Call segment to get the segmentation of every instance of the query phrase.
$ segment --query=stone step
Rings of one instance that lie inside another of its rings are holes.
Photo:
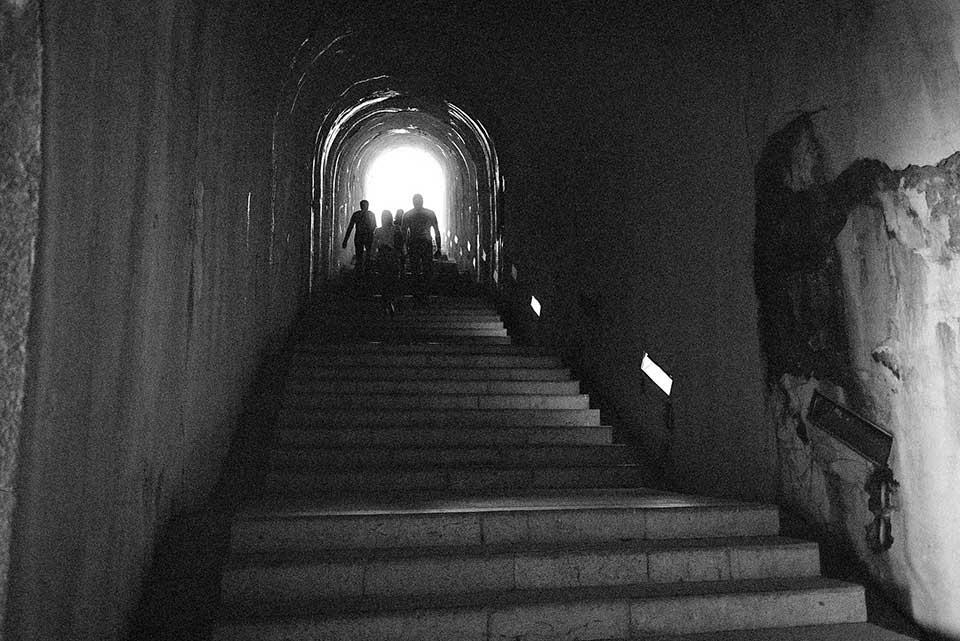
[[[496,336],[452,335],[441,336],[430,333],[394,333],[386,334],[382,332],[376,335],[344,335],[328,334],[307,338],[319,344],[340,345],[363,344],[373,341],[378,341],[388,344],[408,344],[412,345],[427,344],[472,345],[512,345],[512,339],[506,335]]]
[[[379,427],[355,428],[347,430],[318,428],[297,430],[293,429],[277,430],[275,443],[281,446],[317,447],[322,446],[337,447],[380,444],[398,447],[431,445],[439,447],[446,446],[556,444],[566,444],[603,445],[612,443],[612,428],[608,426],[475,427],[453,430],[442,428],[412,428],[383,426]]]
[[[752,580],[631,585],[625,586],[522,590],[420,597],[340,599],[288,603],[281,606],[264,605],[262,612],[246,606],[224,610],[212,636],[215,640],[248,641],[265,639],[290,641],[355,639],[403,641],[488,641],[492,639],[625,639],[656,634],[677,634],[820,624],[863,623],[866,619],[863,588],[833,579],[802,577]]]
[[[476,318],[500,320],[500,316],[495,309],[484,307],[449,308],[431,307],[416,307],[402,302],[398,304],[393,318]],[[322,310],[315,310],[305,319],[308,325],[316,323],[321,323],[332,318],[390,317],[380,301],[360,306],[340,307],[332,307]]]
[[[432,294],[424,298],[418,298],[410,294],[405,294],[398,297],[399,305],[421,309],[444,309],[473,308],[494,309],[495,305],[490,301],[484,298],[467,296],[443,296]],[[313,311],[322,312],[332,307],[338,309],[354,307],[377,306],[382,303],[380,295],[357,296],[350,292],[336,295],[316,297],[312,302]]]
[[[460,381],[472,380],[493,381],[567,381],[571,379],[570,369],[557,367],[550,368],[530,367],[486,367],[458,368],[453,372],[447,369],[434,369],[418,367],[392,367],[371,365],[359,366],[333,366],[317,364],[309,367],[291,367],[290,380],[299,385],[308,381],[329,379],[346,380],[412,381],[416,380],[445,381],[453,380]]]
[[[365,339],[371,339],[391,337],[418,337],[433,338],[470,336],[475,337],[504,337],[508,335],[504,327],[474,328],[428,326],[373,324],[364,325],[322,326],[305,335],[308,339],[313,338],[323,339],[329,336],[348,337],[361,337]]]
[[[379,597],[577,587],[818,576],[820,570],[818,545],[779,537],[648,541],[570,546],[542,546],[521,545],[336,551],[323,553],[282,553],[234,555],[224,571],[221,593],[224,603],[257,605],[262,602],[304,601],[309,599]]]
[[[414,493],[402,487],[378,496],[348,495],[277,502],[274,498],[245,507],[233,520],[230,545],[236,554],[296,550],[314,552],[334,549],[531,544],[565,544],[671,539],[776,536],[779,530],[778,507],[666,493],[644,489],[589,489],[514,491],[492,495],[441,493]]]
[[[460,309],[445,310],[441,309],[435,310],[401,310],[396,311],[393,317],[386,315],[389,318],[400,320],[411,319],[417,320],[420,319],[428,320],[433,319],[469,319],[485,321],[502,321],[501,317],[495,310],[482,310]]]
[[[569,395],[580,394],[580,381],[493,381],[459,380],[422,381],[412,380],[388,380],[332,379],[330,380],[319,380],[303,383],[288,384],[285,390],[286,398],[300,400],[315,404],[312,400],[314,396],[320,397],[327,394],[464,394],[549,395]]]
[[[331,353],[353,354],[368,353],[392,354],[397,353],[448,353],[470,355],[488,354],[507,355],[549,356],[541,347],[515,345],[479,344],[469,345],[430,343],[408,344],[374,342],[335,344],[329,344],[306,342],[299,343],[295,348],[296,353],[306,355],[323,355]]]
[[[276,468],[268,472],[264,490],[270,494],[286,493],[304,495],[362,489],[368,492],[377,492],[401,487],[411,491],[441,491],[458,492],[574,488],[626,488],[641,487],[648,479],[645,470],[640,465],[620,463],[589,466],[541,466],[534,468],[485,465],[442,466],[420,466],[385,468],[362,468],[346,470],[304,471]]]
[[[479,368],[483,367],[504,368],[520,367],[525,368],[555,368],[562,367],[562,360],[555,356],[445,353],[389,352],[366,352],[354,354],[335,352],[326,354],[295,354],[292,360],[292,367],[308,367],[316,365],[327,367],[336,365],[357,366],[447,368]],[[456,372],[447,370],[446,374],[448,378],[456,378]]]
[[[470,331],[479,330],[503,329],[503,324],[499,318],[492,320],[482,320],[469,317],[425,317],[421,318],[383,317],[367,317],[351,318],[347,317],[328,319],[316,326],[312,332],[324,333],[328,331],[335,331],[361,329],[414,330],[455,329],[461,329]]]
[[[272,466],[300,470],[320,469],[325,471],[354,468],[372,469],[387,469],[395,467],[478,466],[485,465],[515,467],[536,466],[587,466],[632,463],[637,457],[629,447],[621,445],[578,445],[546,445],[519,447],[469,447],[452,448],[430,447],[341,447],[301,448],[277,447],[271,451],[269,459]]]
[[[645,636],[643,641],[916,641],[911,637],[907,637],[896,632],[867,623],[846,623],[848,624],[818,625],[778,628],[768,628],[749,630],[735,630],[686,635]]]
[[[297,395],[287,399],[284,410],[297,412],[324,411],[336,409],[444,409],[468,409],[473,410],[496,409],[566,409],[589,409],[589,396],[581,394],[518,394],[514,395],[504,394],[410,393],[369,394],[363,393],[322,393],[316,392],[308,395]]]
[[[331,409],[327,410],[305,411],[286,410],[282,412],[279,421],[282,428],[315,426],[347,428],[377,426],[402,426],[459,428],[465,426],[512,426],[523,425],[532,426],[557,425],[600,426],[600,414],[598,409],[545,409],[541,410],[507,409]]]

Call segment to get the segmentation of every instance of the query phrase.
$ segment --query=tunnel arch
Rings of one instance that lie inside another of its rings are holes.
[[[278,102],[272,136],[273,174],[271,203],[274,217],[279,209],[303,207],[310,223],[309,291],[336,277],[348,256],[339,247],[351,212],[359,206],[365,173],[379,153],[401,146],[414,146],[438,158],[447,178],[445,210],[449,211],[443,246],[449,258],[476,281],[490,287],[500,279],[498,208],[502,183],[496,149],[486,128],[464,108],[447,98],[442,87],[408,68],[403,74],[388,68],[392,56],[380,48],[374,56],[366,36],[347,30],[333,36],[316,35],[303,41],[292,62]]]

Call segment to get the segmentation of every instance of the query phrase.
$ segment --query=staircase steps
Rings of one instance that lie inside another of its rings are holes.
[[[526,355],[541,356],[548,355],[540,348],[515,345],[511,344],[497,345],[473,345],[466,347],[453,343],[426,343],[406,344],[388,343],[380,341],[369,341],[371,342],[353,343],[319,344],[315,342],[304,342],[297,345],[295,349],[297,354],[307,355],[368,353],[386,354],[403,353],[461,353],[473,355],[481,354]]]
[[[612,435],[610,426],[542,426],[482,427],[472,426],[457,430],[451,430],[443,427],[410,429],[403,427],[380,426],[346,429],[334,428],[279,429],[276,434],[277,447],[297,446],[306,447],[328,446],[333,447],[360,446],[365,447],[372,443],[389,444],[399,447],[404,446],[468,447],[472,446],[570,444],[603,445],[611,442]]]
[[[358,330],[350,333],[324,332],[313,337],[320,344],[364,344],[377,340],[388,340],[398,343],[426,343],[457,345],[511,345],[511,338],[504,333],[496,332],[492,335],[463,335],[449,332],[441,334],[436,332],[415,330],[386,332],[364,331]]]
[[[340,379],[314,380],[307,384],[289,385],[287,398],[300,402],[316,404],[318,399],[330,394],[356,395],[361,394],[371,397],[378,394],[389,395],[491,395],[497,394],[510,395],[548,395],[565,396],[578,395],[580,391],[579,381],[516,381],[444,380],[440,381],[394,380],[387,379],[371,380],[357,377],[350,379],[344,378]]]
[[[599,542],[777,536],[780,521],[776,507],[676,495],[643,489],[513,490],[492,495],[411,492],[394,487],[393,493],[382,493],[375,496],[361,494],[258,501],[241,512],[234,521],[231,532],[233,551],[241,553],[293,550],[320,551],[333,549],[497,545],[538,543],[554,545]]]
[[[278,467],[304,469],[322,468],[326,470],[349,468],[456,465],[473,466],[481,465],[535,466],[562,465],[573,459],[584,465],[615,464],[625,464],[633,461],[634,453],[623,445],[586,445],[578,443],[574,445],[543,445],[520,448],[483,446],[442,448],[434,446],[408,447],[370,447],[274,448],[270,456],[271,465]]]
[[[346,367],[316,365],[308,367],[294,367],[291,372],[291,382],[299,383],[320,379],[379,381],[439,380],[444,381],[486,380],[495,381],[562,381],[571,379],[569,369],[560,368],[505,367],[489,367],[457,368],[454,373],[446,369],[426,369],[422,367],[400,367],[371,365],[362,367],[352,366]]]
[[[786,575],[812,577],[820,573],[817,545],[775,537],[748,539],[696,539],[564,546],[526,545],[341,550],[316,553],[289,552],[236,555],[224,574],[224,601],[254,607],[261,601],[282,604],[289,595],[298,599],[346,597],[390,597],[498,590],[518,590],[707,581],[725,581],[774,578]]]
[[[299,426],[339,427],[347,428],[383,425],[420,427],[448,427],[452,429],[468,426],[567,425],[600,425],[599,409],[545,409],[541,410],[517,409],[367,409],[330,408],[313,410],[285,409],[281,414],[280,423],[282,427]]]
[[[298,356],[293,359],[293,367],[307,369],[315,365],[323,367],[338,366],[344,368],[349,372],[350,368],[363,366],[437,368],[490,368],[557,369],[562,367],[560,360],[552,356],[476,354],[428,353],[362,353],[329,354],[304,356]]]
[[[461,335],[464,329],[456,327],[443,327],[412,325],[408,326],[398,325],[394,326],[390,325],[384,326],[371,325],[366,326],[328,327],[318,333],[317,338],[322,340],[332,333],[336,333],[341,339],[346,338],[364,339],[383,338],[398,340],[417,340],[434,339],[441,341],[447,337],[462,339]],[[466,329],[472,333],[470,337],[464,341],[471,342],[486,338],[507,338],[507,331],[503,328]]]
[[[904,638],[865,624],[864,592],[860,586],[820,577],[818,546],[780,536],[777,507],[668,493],[643,487],[651,480],[632,449],[612,443],[612,432],[559,359],[536,348],[513,345],[491,307],[476,299],[432,296],[426,305],[403,298],[394,317],[385,314],[378,299],[319,299],[296,347],[260,491],[233,520],[230,558],[222,577],[222,608],[214,640],[548,641],[605,639],[829,641],[866,639],[898,641]]]
[[[536,468],[497,465],[397,466],[391,469],[365,467],[308,472],[300,470],[274,469],[267,475],[266,490],[273,493],[282,492],[294,494],[340,491],[362,486],[371,490],[383,490],[401,486],[412,491],[427,490],[474,491],[600,487],[631,487],[642,485],[646,479],[645,472],[640,466],[628,464],[591,465],[540,466]]]
[[[377,395],[350,393],[315,393],[308,396],[300,396],[289,402],[286,407],[292,411],[305,412],[315,409],[329,410],[352,409],[458,409],[468,410],[489,409],[537,409],[574,410],[589,409],[589,397],[581,394],[518,394],[408,393],[397,393]]]
[[[806,625],[856,623],[864,619],[863,590],[859,586],[823,578],[802,578],[655,584],[646,583],[614,586],[475,592],[410,597],[313,599],[307,602],[292,601],[274,608],[262,601],[257,608],[226,609],[225,621],[218,630],[218,638],[239,640],[268,639],[390,639],[395,641],[521,639],[627,639],[651,634],[690,633],[758,627],[792,627]],[[229,622],[234,611],[243,619],[235,629]]]
[[[441,317],[426,316],[417,318],[405,317],[388,317],[359,321],[351,319],[340,319],[320,324],[316,331],[321,332],[330,329],[341,329],[347,331],[358,328],[383,330],[402,329],[455,329],[476,331],[491,330],[504,330],[504,325],[499,319],[491,320],[479,320],[473,316],[464,314],[459,316]]]

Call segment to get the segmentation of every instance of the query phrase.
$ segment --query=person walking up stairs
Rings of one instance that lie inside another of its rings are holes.
[[[296,350],[262,491],[234,518],[230,558],[222,578],[222,608],[213,638],[223,641],[336,640],[446,641],[636,639],[818,640],[906,639],[866,624],[862,587],[821,577],[817,545],[780,537],[777,507],[668,493],[643,487],[650,481],[630,448],[612,443],[612,433],[558,358],[533,348],[512,344],[493,308],[479,298],[437,298],[429,307],[402,311],[391,321],[372,299],[333,298],[320,302]]]

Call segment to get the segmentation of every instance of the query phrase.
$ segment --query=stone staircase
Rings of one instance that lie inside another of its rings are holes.
[[[492,308],[476,298],[438,298],[389,318],[372,299],[323,300],[296,350],[262,492],[234,518],[230,558],[222,576],[222,608],[214,634],[215,640],[326,641],[342,640],[447,641],[634,639],[638,638],[772,640],[906,639],[866,624],[862,587],[821,577],[817,545],[780,537],[777,507],[644,490],[645,472],[629,449],[612,443],[611,432],[557,358],[511,342]]]

